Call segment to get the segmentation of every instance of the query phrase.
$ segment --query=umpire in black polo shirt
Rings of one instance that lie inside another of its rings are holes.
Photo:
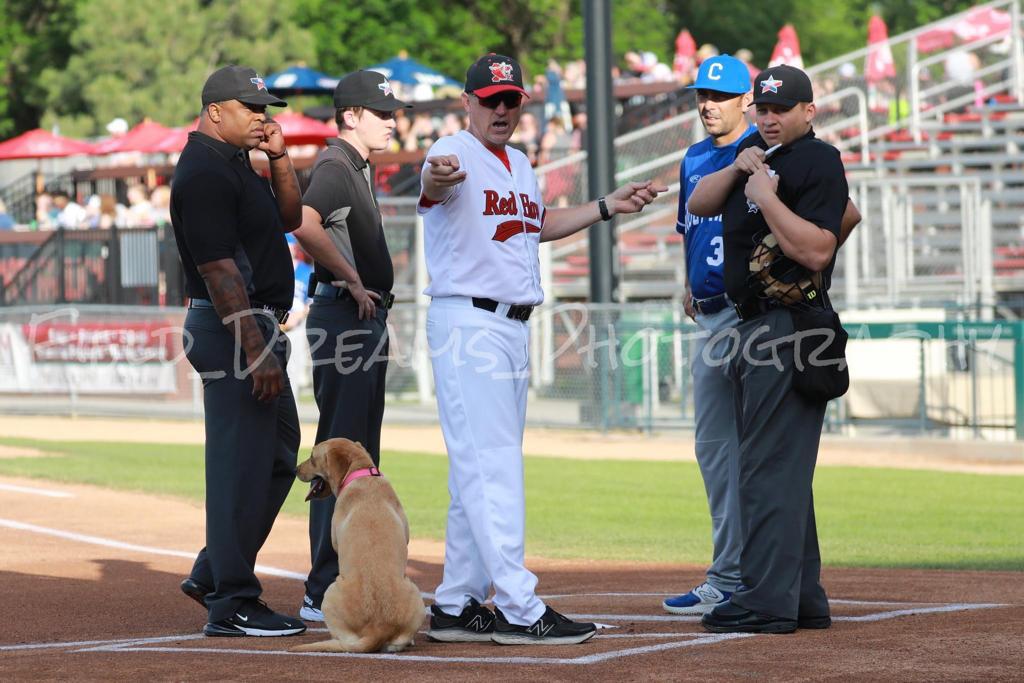
[[[313,363],[314,394],[320,413],[316,442],[342,437],[363,443],[375,465],[379,465],[381,424],[383,419],[388,348],[387,313],[393,302],[394,272],[373,187],[373,175],[367,160],[371,152],[387,149],[396,124],[393,112],[407,105],[395,98],[388,80],[376,71],[357,71],[340,81],[333,94],[339,135],[317,157],[303,202],[301,227],[294,233],[302,247],[315,261],[315,289],[306,327]],[[331,527],[335,496],[311,500],[310,519],[311,566],[300,616],[307,620],[322,620],[321,605],[325,591],[338,575],[338,557],[332,544]]]
[[[253,69],[230,65],[213,73],[204,85],[199,129],[191,134],[174,173],[171,201],[172,223],[186,277],[190,305],[185,321],[185,343],[188,360],[203,379],[206,435],[206,542],[181,590],[207,608],[210,616],[203,632],[208,636],[293,635],[306,630],[300,619],[277,614],[260,601],[261,585],[254,573],[255,560],[293,483],[300,436],[296,408],[286,375],[287,338],[279,330],[293,299],[293,270],[284,232],[299,225],[301,212],[298,184],[279,125],[266,122],[265,107],[286,103],[268,93],[262,79]],[[247,153],[254,148],[267,153],[271,174],[270,184],[253,171]]]
[[[743,589],[701,619],[706,629],[718,632],[788,633],[798,628],[826,628],[831,624],[828,601],[820,580],[820,561],[812,495],[812,480],[827,401],[809,400],[794,389],[794,341],[794,312],[776,299],[761,297],[751,276],[750,261],[755,246],[770,229],[785,256],[810,273],[822,273],[821,286],[827,289],[849,191],[838,150],[816,138],[811,124],[815,114],[811,81],[803,71],[787,65],[764,70],[753,82],[758,132],[741,143],[734,164],[701,180],[690,199],[689,210],[696,215],[715,215],[723,211],[724,277],[727,294],[735,304],[741,321],[732,332],[734,350],[725,369],[735,393],[740,454],[739,474],[742,545],[740,564]]]

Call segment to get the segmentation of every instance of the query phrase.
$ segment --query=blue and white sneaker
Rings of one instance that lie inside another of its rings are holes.
[[[324,618],[321,606],[317,604],[309,595],[304,595],[302,605],[300,609],[299,616],[303,621],[319,622],[323,622]]]
[[[684,594],[669,598],[663,601],[663,607],[668,613],[683,615],[702,615],[709,612],[717,606],[727,602],[731,596],[731,592],[720,591],[708,583],[703,583]]]

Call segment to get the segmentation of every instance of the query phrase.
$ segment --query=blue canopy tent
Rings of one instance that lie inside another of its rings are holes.
[[[264,80],[268,90],[278,95],[309,94],[331,94],[340,79],[301,65],[297,65],[271,75]]]
[[[390,80],[410,86],[425,85],[435,88],[446,86],[461,88],[462,84],[447,76],[413,59],[403,53],[398,56],[379,64],[368,67],[369,70],[374,70],[384,75]]]

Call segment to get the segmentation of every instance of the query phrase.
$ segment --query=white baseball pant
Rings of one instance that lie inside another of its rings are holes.
[[[525,322],[509,319],[501,314],[474,307],[467,297],[434,297],[427,316],[427,330],[440,420],[449,458],[449,490],[451,498],[447,522],[443,580],[435,593],[435,602],[445,613],[458,615],[471,597],[483,603],[494,587],[494,603],[512,624],[531,625],[545,613],[546,605],[535,595],[536,576],[524,567],[525,506],[522,443],[525,421],[529,375],[529,326]]]

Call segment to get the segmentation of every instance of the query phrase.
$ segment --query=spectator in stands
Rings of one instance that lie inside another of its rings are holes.
[[[88,217],[84,208],[76,202],[71,199],[68,193],[62,190],[59,190],[53,193],[53,205],[57,210],[56,223],[57,227],[68,229],[80,229],[88,227],[87,221]]]
[[[538,162],[539,148],[541,135],[540,128],[537,118],[532,112],[523,111],[520,120],[520,124],[510,140],[510,144],[520,149],[526,154],[532,166],[536,166]]]
[[[760,73],[760,68],[753,64],[753,55],[752,51],[746,48],[740,48],[734,56],[745,64],[751,77],[752,78]]]
[[[542,165],[566,156],[572,151],[573,145],[572,135],[566,129],[561,117],[555,116],[548,120],[543,137],[541,138],[538,159],[538,163]]]
[[[414,116],[412,123],[404,141],[404,149],[407,151],[415,151],[419,149],[428,149],[436,137],[435,128],[430,116],[425,113],[419,113]]]
[[[696,54],[696,62],[698,67],[705,60],[720,54],[719,49],[714,44],[708,43],[704,43],[698,50]]]
[[[150,197],[151,213],[152,223],[157,226],[170,225],[170,195],[171,193],[169,185],[158,185],[152,192]]]
[[[128,189],[127,196],[129,204],[127,214],[127,228],[151,227],[154,225],[152,206],[149,199],[149,191],[142,185],[134,185]]]
[[[34,223],[37,230],[50,230],[56,228],[56,217],[59,212],[53,204],[52,194],[46,192],[42,192],[36,196],[36,210]]]
[[[571,128],[571,114],[562,83],[562,68],[554,58],[549,60],[544,76],[546,87],[544,110],[544,119],[547,120],[557,115],[562,119],[566,129]]]
[[[0,230],[13,230],[15,227],[15,220],[8,214],[6,205],[2,199],[0,199]]]

